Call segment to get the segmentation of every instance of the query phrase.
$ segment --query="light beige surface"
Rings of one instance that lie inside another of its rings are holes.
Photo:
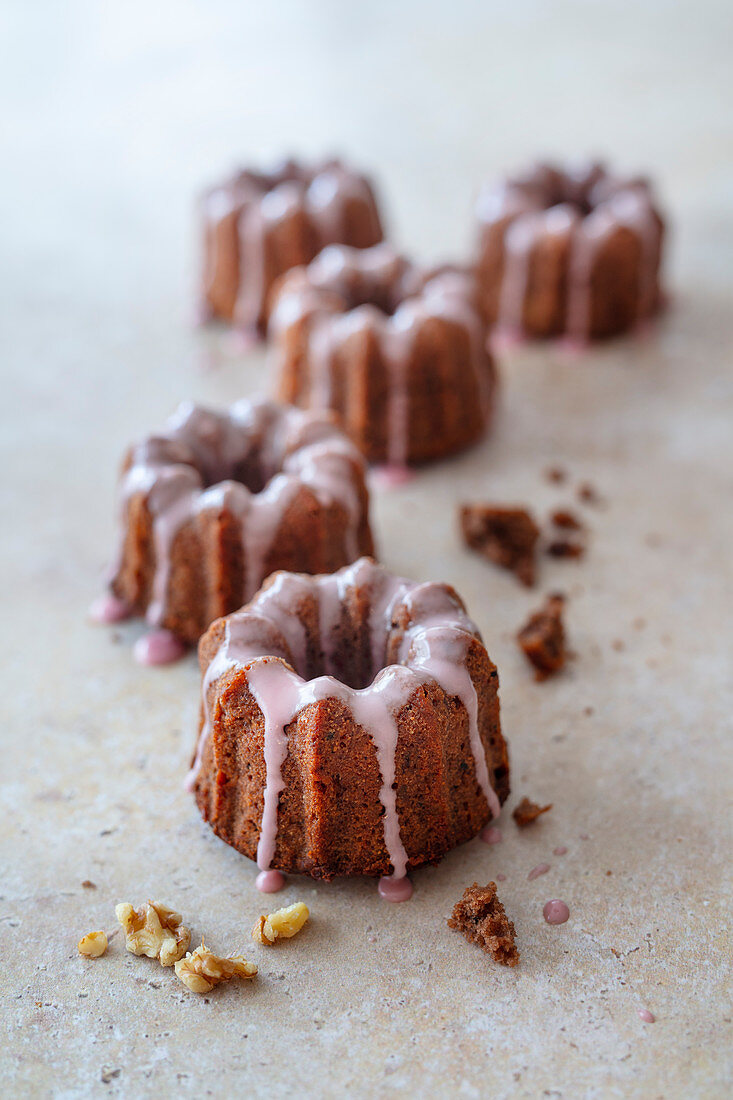
[[[723,1097],[730,1087],[730,804],[733,394],[730,301],[732,137],[729,109],[730,5],[518,3],[509,4],[19,4],[6,6],[2,82],[3,557],[2,664],[4,700],[0,912],[3,1092],[26,1096],[443,1095],[509,1097]],[[673,310],[646,343],[623,342],[573,361],[552,347],[521,350],[504,363],[502,407],[493,439],[467,456],[426,471],[405,490],[375,495],[374,518],[384,561],[412,577],[448,579],[463,593],[500,669],[503,722],[512,753],[514,790],[554,802],[553,811],[523,835],[505,814],[503,843],[494,849],[474,841],[433,869],[416,874],[413,902],[393,907],[380,901],[371,882],[291,883],[276,901],[306,900],[313,921],[296,940],[271,950],[249,944],[249,926],[268,903],[253,888],[255,869],[207,831],[180,785],[195,736],[198,676],[193,658],[168,670],[140,670],[130,657],[140,626],[94,630],[84,619],[113,543],[113,485],[125,443],[159,424],[181,397],[219,404],[266,386],[263,355],[241,358],[221,337],[192,332],[188,320],[194,269],[191,201],[197,187],[241,156],[261,159],[290,150],[341,150],[377,173],[398,241],[426,258],[460,254],[469,240],[471,196],[482,177],[540,153],[608,152],[621,166],[654,171],[671,214]],[[572,488],[552,491],[540,474],[551,460],[599,485],[608,507],[586,513],[593,534],[587,562],[545,564],[539,590],[566,589],[575,662],[557,681],[536,686],[511,638],[538,596],[461,550],[454,526],[454,504],[464,496],[526,501],[539,510],[571,500]],[[125,954],[119,933],[103,959],[81,960],[75,942],[90,928],[114,929],[114,902],[151,896],[175,905],[213,949],[243,950],[261,965],[260,979],[197,999],[154,962]],[[523,961],[512,971],[499,968],[445,927],[445,919],[465,883],[506,873],[501,893],[517,928]],[[573,915],[564,927],[547,927],[540,910],[549,897],[564,897]],[[544,858],[553,869],[531,883],[526,874]],[[653,1026],[637,1018],[643,1005],[658,1016]]]

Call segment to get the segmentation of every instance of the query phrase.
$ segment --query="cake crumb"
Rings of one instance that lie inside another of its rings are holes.
[[[549,811],[553,808],[553,804],[541,806],[524,796],[520,802],[513,810],[512,815],[517,825],[523,828],[534,822],[539,816]]]
[[[461,529],[465,543],[492,563],[514,573],[521,583],[531,588],[535,582],[535,560],[536,546],[540,533],[537,524],[527,509],[519,506],[504,506],[488,504],[463,504],[460,510]]]
[[[134,954],[159,959],[162,966],[171,966],[181,959],[190,945],[191,933],[182,923],[181,915],[160,902],[148,901],[147,905],[136,910],[130,903],[119,903],[115,910],[116,916],[125,933],[127,950]]]
[[[82,881],[81,884],[82,888],[89,889],[97,889],[96,884],[92,881],[87,879]]]
[[[254,941],[267,946],[274,945],[277,940],[292,938],[302,929],[309,917],[309,911],[306,905],[300,901],[290,906],[282,908],[266,916],[260,916],[252,930],[252,937]]]
[[[175,972],[180,981],[191,991],[197,993],[208,993],[217,985],[236,977],[250,979],[257,975],[258,969],[256,965],[248,962],[241,956],[219,957],[209,950],[202,941],[201,946],[195,949],[193,953],[189,952],[175,963]]]
[[[456,903],[448,923],[449,927],[462,933],[469,942],[477,944],[497,962],[510,967],[517,965],[519,958],[519,953],[516,943],[516,932],[513,923],[507,916],[503,905],[498,897],[496,884],[492,881],[485,887],[479,887],[478,882],[466,888],[460,901]]]
[[[548,556],[563,559],[578,559],[584,556],[586,551],[585,546],[576,540],[560,538],[562,539],[553,539],[546,545],[545,552]]]
[[[567,473],[563,467],[555,465],[546,467],[544,474],[547,481],[554,484],[563,484],[567,479]]]
[[[564,666],[567,655],[562,617],[565,598],[558,594],[549,596],[540,610],[532,614],[517,635],[518,644],[535,669],[535,678],[540,682],[555,673]]]
[[[586,481],[581,483],[577,489],[577,496],[580,501],[586,504],[598,506],[602,504],[602,498],[595,487],[591,483]]]
[[[572,511],[565,509],[557,509],[551,514],[550,518],[551,522],[554,526],[570,530],[581,531],[584,527],[583,523]]]
[[[79,954],[85,957],[94,958],[104,955],[108,947],[108,939],[105,932],[101,930],[99,931],[92,931],[81,938],[78,943],[78,950]]]

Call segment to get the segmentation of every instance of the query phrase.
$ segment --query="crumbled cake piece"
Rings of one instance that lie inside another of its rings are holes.
[[[93,881],[89,880],[85,880],[81,882],[82,888],[89,889],[97,889],[96,885]]]
[[[525,508],[484,504],[465,504],[461,506],[460,516],[463,538],[467,545],[495,564],[514,573],[525,586],[532,586],[535,581],[535,551],[540,532],[530,513]]]
[[[515,966],[519,960],[519,953],[516,943],[516,932],[512,921],[507,917],[504,907],[498,898],[496,885],[493,881],[483,888],[476,883],[466,889],[460,901],[455,904],[448,926],[461,932],[469,942],[476,943],[497,962],[507,966]]]
[[[297,934],[305,924],[309,916],[309,911],[305,903],[299,902],[290,906],[282,908],[266,916],[261,916],[255,924],[252,930],[252,939],[264,945],[273,945],[277,940],[291,938]]]
[[[602,503],[602,499],[596,488],[590,482],[582,482],[577,489],[577,496],[580,501],[586,504],[599,505]]]
[[[565,634],[562,618],[564,599],[561,595],[550,595],[540,610],[532,614],[526,623],[517,634],[518,643],[528,659],[535,666],[535,676],[538,681],[544,680],[564,666],[566,658]]]
[[[562,467],[556,465],[547,467],[544,472],[545,473],[545,477],[550,483],[559,484],[564,483],[567,478],[567,471]]]
[[[218,957],[209,950],[202,941],[202,945],[175,962],[175,973],[182,983],[191,991],[197,993],[206,993],[222,982],[228,981],[235,977],[250,979],[257,975],[258,969],[255,964],[247,962],[242,956]]]
[[[125,933],[127,950],[137,955],[144,955],[151,958],[158,958],[162,966],[171,966],[181,959],[190,945],[191,933],[182,923],[181,915],[160,902],[148,901],[147,905],[136,910],[130,903],[121,903],[117,905],[115,911],[117,919]]]
[[[581,558],[585,552],[585,546],[581,536],[585,534],[585,525],[570,509],[557,509],[550,514],[550,524],[561,531],[562,535],[552,534],[545,546],[545,553],[556,558]],[[573,532],[575,537],[569,536],[568,532]]]
[[[566,529],[579,531],[583,529],[584,525],[580,519],[572,512],[566,509],[557,509],[550,516],[551,521],[554,526]]]
[[[92,931],[81,938],[78,943],[78,951],[80,955],[91,958],[103,956],[106,951],[108,946],[108,939],[104,931]]]
[[[571,539],[553,539],[546,546],[545,551],[549,556],[557,558],[566,558],[577,559],[583,557],[585,553],[585,547],[583,544]]]
[[[513,818],[519,827],[524,827],[532,823],[542,814],[546,813],[552,809],[552,804],[541,806],[535,803],[525,796],[515,808],[512,813]]]

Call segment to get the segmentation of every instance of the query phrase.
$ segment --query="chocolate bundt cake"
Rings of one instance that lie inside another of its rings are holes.
[[[405,876],[408,869],[434,862],[455,846],[473,837],[496,814],[509,792],[508,757],[500,727],[497,673],[456,591],[444,584],[418,584],[392,576],[369,558],[364,558],[328,577],[276,572],[245,608],[211,625],[198,650],[203,678],[201,728],[189,781],[202,815],[220,837],[266,869],[306,873],[321,879],[350,874]]]
[[[664,226],[648,181],[612,176],[603,166],[594,163],[575,170],[539,165],[526,174],[484,188],[477,203],[479,230],[477,268],[482,306],[491,325],[537,337],[566,336],[581,340],[617,335],[652,315],[660,306],[659,274]]]
[[[361,251],[343,246],[326,247],[308,266],[290,271],[274,288],[269,331],[276,342],[279,397],[299,406],[335,409],[349,434],[370,461],[400,465],[439,458],[467,447],[484,432],[491,412],[495,380],[493,362],[486,348],[486,329],[475,301],[475,281],[466,273],[454,270],[423,273],[384,243]]]
[[[206,192],[202,204],[204,231],[203,284],[203,316],[232,321],[246,329],[264,331],[268,293],[275,279],[295,265],[308,263],[324,245],[338,241],[360,248],[368,247],[382,240],[382,229],[375,196],[369,181],[335,161],[310,168],[289,160],[269,173],[244,170]]]
[[[266,400],[236,402],[226,413],[216,413],[187,403],[181,406],[162,432],[131,448],[123,464],[119,491],[122,528],[121,546],[111,582],[112,593],[135,612],[187,642],[196,642],[211,621],[243,605],[272,570],[287,568],[316,572],[335,569],[373,551],[362,457],[329,415],[308,413]]]

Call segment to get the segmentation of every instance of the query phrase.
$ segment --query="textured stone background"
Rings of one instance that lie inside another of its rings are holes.
[[[731,617],[733,518],[730,254],[733,240],[729,51],[733,22],[729,3],[495,3],[83,3],[6,5],[2,15],[2,295],[3,737],[0,930],[4,1090],[21,1096],[438,1095],[510,1097],[723,1097],[730,1088],[730,965]],[[263,907],[251,866],[207,832],[180,786],[194,737],[198,678],[193,658],[169,670],[142,670],[131,662],[131,644],[141,628],[93,629],[84,619],[112,546],[115,468],[126,443],[158,425],[181,397],[219,404],[267,386],[264,354],[241,357],[224,338],[191,329],[196,244],[190,208],[197,188],[239,158],[265,161],[287,150],[340,151],[377,173],[396,240],[423,258],[459,256],[470,241],[470,200],[481,178],[542,153],[601,152],[624,167],[654,172],[672,220],[669,280],[675,307],[646,342],[620,342],[575,361],[552,346],[517,351],[504,362],[501,413],[492,439],[467,456],[424,472],[404,491],[375,491],[374,516],[384,562],[419,579],[445,578],[462,591],[500,669],[504,726],[511,745],[514,790],[555,802],[553,812],[521,836],[507,815],[500,847],[474,842],[416,878],[414,901],[399,907],[380,902],[373,883],[292,883],[280,898],[308,902],[314,918],[299,940],[269,953],[248,943],[249,927]],[[511,638],[537,598],[462,550],[453,525],[455,500],[471,496],[527,501],[539,510],[568,500],[582,477],[597,483],[608,507],[587,513],[593,536],[586,562],[546,564],[540,590],[566,589],[575,662],[556,682],[535,685]],[[76,940],[90,928],[113,928],[113,903],[152,896],[171,902],[217,950],[246,949],[262,967],[258,982],[195,998],[157,964],[125,954],[117,935],[106,958],[87,963],[76,955]],[[506,972],[446,928],[445,919],[465,883],[505,873],[502,895],[518,929],[523,962]],[[553,895],[568,900],[572,920],[558,929],[544,924],[541,904]],[[540,471],[559,460],[573,473],[569,490],[551,490]],[[543,858],[553,869],[532,883],[526,873]],[[641,1005],[658,1015],[654,1026],[639,1021]]]

